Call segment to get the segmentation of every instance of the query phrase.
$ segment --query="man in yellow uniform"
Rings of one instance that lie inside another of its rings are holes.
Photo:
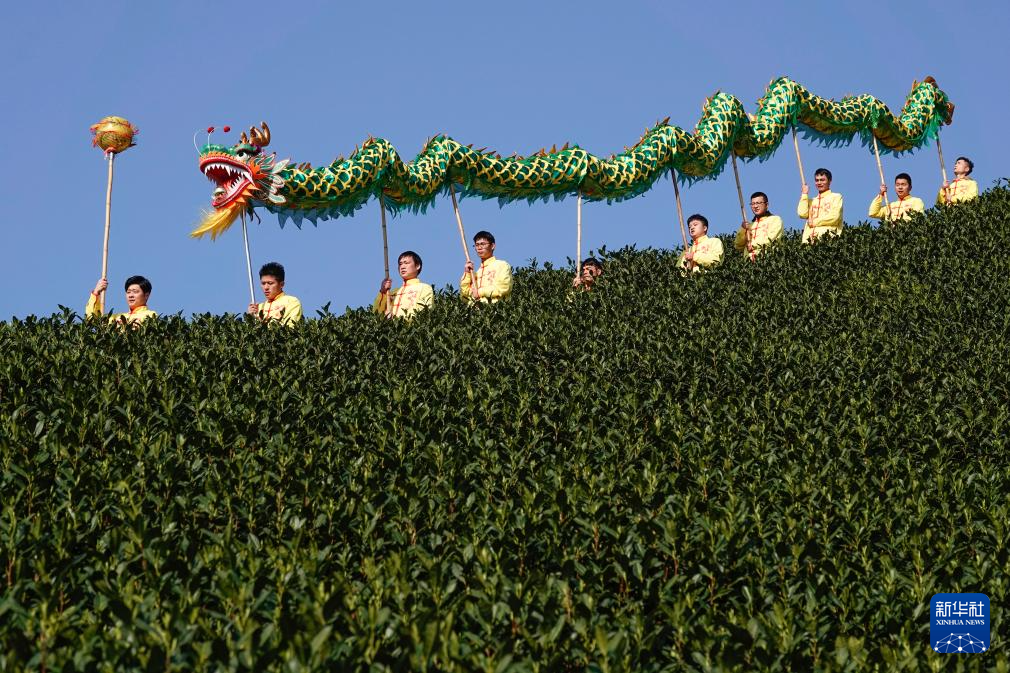
[[[247,313],[254,316],[258,316],[264,323],[275,322],[288,326],[293,326],[301,322],[302,316],[302,307],[300,301],[295,297],[284,293],[285,277],[285,269],[280,263],[270,262],[261,266],[260,273],[261,285],[266,301],[258,304],[252,303],[248,305]]]
[[[591,291],[597,278],[603,273],[603,264],[596,258],[590,257],[583,261],[581,267],[581,276],[576,276],[573,280],[573,288],[587,291]]]
[[[762,249],[781,237],[783,233],[783,222],[779,216],[771,214],[768,208],[768,196],[762,192],[756,192],[750,196],[750,205],[754,218],[752,222],[743,222],[735,237],[734,248],[753,260]]]
[[[841,235],[844,226],[843,217],[843,199],[841,195],[830,190],[832,175],[828,169],[818,168],[814,174],[814,180],[818,193],[816,198],[809,197],[809,185],[805,184],[802,189],[802,194],[797,209],[797,215],[807,221],[802,236],[802,243],[807,244],[814,243],[818,238],[828,235]]]
[[[496,243],[493,235],[486,231],[481,231],[474,235],[474,248],[482,263],[475,273],[472,262],[468,261],[465,266],[464,273],[460,281],[461,297],[470,302],[494,303],[510,296],[512,287],[512,269],[509,263],[494,257]],[[476,283],[472,282],[475,276]]]
[[[693,214],[688,219],[688,228],[693,242],[689,249],[684,251],[679,258],[677,265],[682,271],[698,272],[716,265],[721,262],[724,254],[724,247],[721,240],[707,236],[709,225],[707,218],[699,214]]]
[[[128,278],[124,286],[129,312],[110,315],[108,319],[110,323],[118,323],[136,325],[149,318],[154,318],[158,315],[149,308],[147,304],[152,288],[150,281],[142,276],[136,275]],[[105,279],[100,279],[92,292],[86,307],[86,317],[90,318],[103,315],[104,311],[102,303],[101,293],[107,289],[109,282]]]
[[[912,179],[908,173],[899,173],[895,179],[895,191],[898,199],[885,206],[883,200],[886,190],[886,186],[882,184],[879,193],[869,206],[869,217],[892,222],[907,219],[910,213],[915,212],[924,213],[924,202],[917,197],[911,196]]]
[[[966,157],[961,156],[955,161],[954,168],[955,180],[951,182],[945,181],[937,196],[936,205],[957,203],[971,200],[978,197],[979,192],[977,182],[969,176],[973,170],[973,162]]]
[[[404,284],[401,288],[391,290],[392,281],[387,278],[382,281],[378,295],[373,303],[373,311],[388,318],[410,317],[419,311],[431,306],[434,300],[433,286],[419,281],[418,276],[422,268],[422,260],[416,252],[407,250],[398,257],[398,269]]]

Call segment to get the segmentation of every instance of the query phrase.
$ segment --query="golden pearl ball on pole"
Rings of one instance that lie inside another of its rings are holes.
[[[139,130],[124,118],[115,116],[107,116],[89,128],[93,134],[93,145],[101,148],[104,152],[119,153],[134,145],[134,137]]]

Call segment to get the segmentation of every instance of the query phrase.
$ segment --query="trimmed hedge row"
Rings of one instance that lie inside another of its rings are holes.
[[[313,320],[294,330],[267,328],[232,317],[165,318],[135,331],[82,323],[71,313],[0,324],[0,671],[325,670],[553,671],[888,670],[1008,670],[1000,633],[1008,586],[1010,371],[1005,354],[1010,313],[1010,191],[997,187],[974,204],[931,212],[897,228],[851,227],[842,239],[802,248],[794,236],[753,265],[735,256],[702,277],[680,278],[672,251],[628,249],[609,254],[599,290],[569,298],[570,271],[537,266],[518,270],[512,302],[473,309],[445,296],[411,322],[385,322],[363,310]],[[994,648],[985,655],[952,658],[929,651],[929,597],[941,591],[981,591],[992,599]]]

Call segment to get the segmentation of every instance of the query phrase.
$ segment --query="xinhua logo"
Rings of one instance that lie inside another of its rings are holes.
[[[937,593],[931,599],[930,647],[938,653],[982,653],[988,651],[990,644],[990,600],[984,593]]]

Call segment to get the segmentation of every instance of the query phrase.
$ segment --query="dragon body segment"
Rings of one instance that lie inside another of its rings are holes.
[[[253,129],[234,146],[208,144],[201,147],[200,168],[217,185],[211,211],[192,236],[219,235],[240,215],[259,205],[297,224],[351,214],[371,198],[382,195],[385,206],[392,210],[424,210],[452,181],[464,194],[499,199],[502,203],[580,194],[588,201],[617,201],[640,195],[671,168],[690,181],[719,175],[731,151],[743,159],[764,158],[773,153],[791,127],[799,125],[807,135],[825,143],[848,142],[858,133],[867,141],[872,133],[886,149],[898,153],[916,149],[935,136],[940,125],[951,122],[953,106],[931,77],[914,85],[899,116],[894,116],[883,102],[869,95],[851,96],[836,101],[819,97],[785,77],[773,80],[760,100],[755,116],[749,116],[738,98],[720,91],[705,102],[703,115],[692,133],[663,121],[648,130],[634,146],[608,158],[599,158],[576,146],[546,149],[526,157],[473,149],[441,134],[429,140],[415,159],[406,163],[387,140],[370,137],[346,159],[340,158],[325,166],[293,165],[262,152],[270,140],[269,128]]]

